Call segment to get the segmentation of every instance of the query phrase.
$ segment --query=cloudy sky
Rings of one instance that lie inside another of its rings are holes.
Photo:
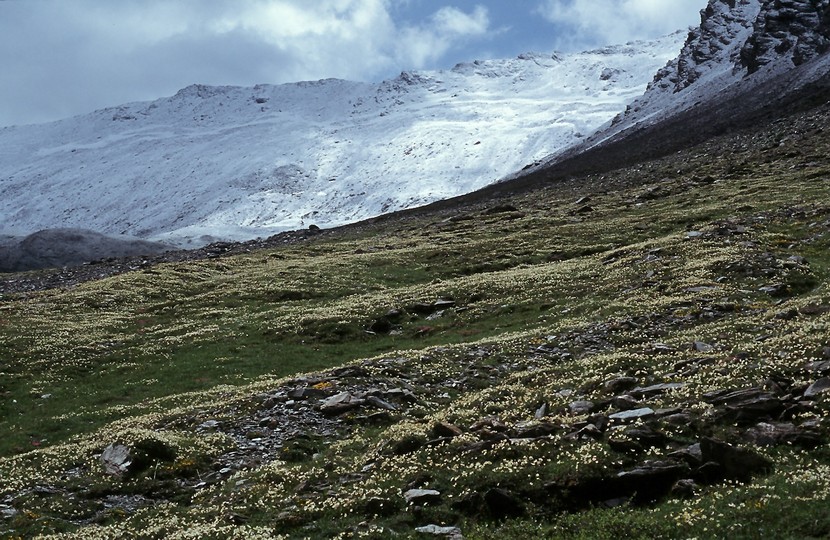
[[[574,51],[633,40],[655,37],[699,23],[699,13],[708,0],[138,0],[0,0],[0,126],[49,121],[114,105],[171,95],[188,84],[245,85],[289,82],[333,77],[376,82],[410,69],[439,69],[475,59],[512,57],[527,51]]]

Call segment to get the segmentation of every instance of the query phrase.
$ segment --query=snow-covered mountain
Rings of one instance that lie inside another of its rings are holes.
[[[686,35],[678,33],[654,41],[633,43],[576,54],[526,54],[514,59],[466,63],[444,72],[403,72],[398,78],[377,84],[330,80],[254,88],[190,86],[170,97],[147,103],[135,103],[47,124],[0,129],[0,233],[25,234],[45,228],[83,228],[109,234],[123,234],[193,246],[215,239],[246,239],[310,225],[332,226],[472,191],[584,138],[613,117],[643,91],[655,72],[678,54]]]

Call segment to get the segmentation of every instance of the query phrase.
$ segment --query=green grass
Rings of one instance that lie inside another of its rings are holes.
[[[668,498],[656,506],[606,509],[569,503],[565,488],[655,459],[710,434],[743,446],[744,427],[709,421],[705,392],[761,385],[773,375],[807,385],[813,379],[801,367],[828,346],[828,313],[776,319],[780,311],[830,303],[830,167],[826,142],[817,134],[778,147],[773,133],[758,130],[720,139],[660,160],[511,197],[517,213],[487,213],[488,208],[507,201],[386,219],[319,236],[301,245],[219,259],[163,265],[65,289],[0,298],[0,501],[17,512],[0,521],[0,534],[11,537],[66,532],[82,537],[197,535],[201,537],[408,537],[427,523],[459,525],[468,538],[822,537],[830,533],[825,508],[830,489],[827,451],[782,447],[758,450],[775,462],[774,472],[745,484],[702,485],[692,500]],[[375,421],[360,409],[341,418],[336,436],[308,432],[287,437],[280,454],[198,490],[184,485],[214,475],[239,443],[226,432],[208,433],[198,427],[212,418],[250,432],[247,420],[262,414],[264,397],[305,384],[331,388],[410,388],[417,400]],[[568,436],[582,418],[566,411],[575,399],[607,400],[604,382],[620,376],[635,377],[641,385],[683,381],[684,388],[650,399],[649,407],[689,410],[699,425],[661,426],[673,443],[640,455],[616,451],[606,442]],[[113,442],[170,450],[132,478],[103,475],[98,455]],[[514,432],[539,423],[534,414],[544,403],[553,432],[535,441],[490,443],[470,426],[493,415]],[[480,498],[497,487],[524,500],[523,515],[498,519]],[[420,509],[406,507],[400,494],[409,486],[436,487],[444,496],[441,503]],[[442,444],[427,444],[437,421],[453,422],[465,433]],[[828,403],[824,397],[798,419],[817,420],[825,438]],[[327,378],[325,370],[351,364],[363,367],[362,375]],[[433,318],[421,305],[452,298],[456,306]],[[794,132],[804,123],[829,123],[826,113],[790,119]],[[577,198],[590,194],[591,213],[575,213]],[[715,351],[705,355],[689,348],[694,341],[712,343]],[[135,509],[126,500],[138,496],[158,503]],[[760,288],[778,282],[786,286],[777,297]],[[371,333],[372,324],[386,316],[390,325]],[[727,220],[741,231],[721,235]],[[787,261],[793,255],[807,258],[807,265]],[[675,349],[654,353],[655,342]],[[560,352],[535,354],[541,345]]]

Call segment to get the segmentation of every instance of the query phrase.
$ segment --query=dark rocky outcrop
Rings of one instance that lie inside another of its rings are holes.
[[[18,272],[38,269],[80,265],[92,261],[101,259],[158,254],[175,249],[167,245],[124,236],[108,236],[91,231],[80,229],[50,229],[37,232],[23,238],[19,238],[6,236],[0,244],[0,272]]]
[[[736,58],[731,58],[735,44],[741,33],[751,28],[753,21],[752,16],[755,11],[756,0],[749,1],[743,0],[711,0],[705,9],[701,10],[701,25],[690,31],[687,41],[678,57],[657,73],[649,87],[649,91],[656,89],[670,90],[676,94],[696,82],[703,72],[722,62],[734,62]]]
[[[740,56],[741,65],[751,74],[782,57],[789,57],[795,65],[800,65],[830,50],[830,3],[826,0],[766,0],[763,5],[760,13],[755,22],[753,33],[742,48]]]

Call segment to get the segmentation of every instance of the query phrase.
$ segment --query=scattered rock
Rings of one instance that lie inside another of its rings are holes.
[[[433,426],[432,433],[435,437],[450,437],[450,438],[462,435],[463,431],[458,427],[453,424],[447,422],[438,422]]]
[[[594,410],[596,406],[594,402],[585,400],[571,402],[568,406],[568,410],[573,414],[590,414]]]
[[[808,428],[799,427],[791,423],[767,423],[761,422],[746,432],[745,437],[748,441],[758,446],[776,446],[782,444],[791,444],[805,448],[814,448],[818,446],[822,443],[822,437],[818,432]]]
[[[694,498],[698,489],[698,486],[694,480],[690,479],[679,479],[672,488],[670,494],[674,497],[684,499],[689,499]]]
[[[110,444],[104,450],[100,458],[107,474],[120,476],[127,474],[131,475],[142,471],[159,462],[173,462],[177,456],[175,450],[163,442],[152,438],[148,438],[137,442],[131,448],[121,444]]]
[[[575,509],[585,508],[599,504],[608,507],[615,507],[629,501],[636,505],[651,504],[660,500],[670,493],[672,488],[678,480],[685,477],[690,471],[686,465],[674,462],[658,462],[647,462],[638,467],[608,476],[584,479],[572,485],[553,484],[546,486],[551,493],[560,497],[571,507]]]
[[[484,215],[492,215],[501,213],[505,213],[518,212],[518,209],[514,206],[510,204],[504,204],[502,205],[498,205],[490,208],[484,211]]]
[[[601,440],[603,437],[603,431],[598,428],[595,424],[590,423],[572,433],[567,436],[567,437],[573,440],[578,440],[588,438],[596,440]]]
[[[611,404],[616,408],[620,410],[629,410],[641,408],[642,406],[641,402],[632,396],[627,394],[615,397],[611,400]]]
[[[507,490],[502,488],[492,488],[485,494],[484,499],[490,516],[496,519],[503,519],[513,517],[519,517],[525,514],[525,508],[522,500]]]
[[[816,316],[824,314],[830,312],[830,305],[824,304],[809,304],[802,307],[798,310],[802,315],[811,316]]]
[[[821,374],[830,373],[830,360],[824,361],[811,362],[805,365],[803,369],[806,371]]]
[[[11,519],[18,515],[19,511],[12,507],[4,504],[0,504],[0,515],[5,519]]]
[[[104,466],[106,473],[112,475],[122,475],[127,473],[132,463],[132,458],[130,450],[127,446],[118,444],[110,444],[104,450],[100,458]]]
[[[631,426],[608,440],[609,446],[615,451],[623,453],[638,453],[649,449],[655,447],[661,448],[666,446],[670,439],[667,435],[647,425]]]
[[[367,328],[368,331],[377,334],[387,334],[393,330],[394,326],[392,322],[386,317],[382,317],[373,321]]]
[[[819,379],[809,386],[804,393],[804,397],[810,399],[815,398],[824,393],[830,390],[830,377],[826,377]]]
[[[781,298],[785,297],[790,296],[790,289],[786,284],[782,283],[775,283],[760,287],[759,291],[767,294],[775,298]]]
[[[612,490],[625,494],[633,494],[632,501],[635,504],[650,504],[658,501],[666,496],[672,489],[677,481],[685,474],[689,472],[687,467],[681,464],[669,462],[646,463],[642,466],[631,470],[618,473],[616,477],[616,481],[611,483]]]
[[[675,426],[686,426],[690,425],[693,421],[693,415],[686,413],[679,412],[681,413],[671,414],[663,417],[662,421],[668,424]]]
[[[676,348],[666,344],[662,343],[653,343],[650,348],[650,352],[657,354],[668,354],[676,351]]]
[[[662,383],[644,387],[638,387],[631,390],[630,394],[635,397],[649,397],[673,390],[679,389],[685,387],[685,383]]]
[[[397,441],[396,440],[392,446],[392,452],[396,455],[405,455],[416,451],[423,447],[427,441],[423,438],[416,435],[408,435]]]
[[[430,489],[411,489],[402,494],[407,504],[412,505],[420,506],[439,503],[441,499],[441,494],[439,491]]]
[[[298,387],[291,390],[286,394],[287,398],[295,400],[317,399],[321,399],[326,396],[326,392],[321,389],[304,386]]]
[[[754,423],[761,419],[778,417],[786,408],[785,403],[772,393],[766,392],[759,388],[749,388],[732,391],[722,391],[704,394],[703,398],[710,403],[722,406],[719,410],[720,417],[726,420],[740,424]]]
[[[715,348],[713,346],[707,343],[699,341],[694,341],[692,345],[692,350],[699,352],[706,353],[712,352]]]
[[[791,320],[797,317],[800,311],[794,308],[791,309],[779,311],[775,313],[774,318],[781,320]]]
[[[400,505],[398,502],[383,498],[374,497],[365,502],[364,512],[368,517],[379,516],[390,516],[395,514],[400,511]]]
[[[463,536],[461,530],[457,527],[435,525],[434,523],[426,526],[417,527],[415,531],[422,534],[428,534],[436,536],[444,536],[452,540],[463,540]]]
[[[664,447],[670,440],[666,434],[649,426],[644,425],[626,428],[623,432],[625,435],[638,442],[643,448],[647,449],[653,447]]]
[[[471,425],[469,429],[470,431],[477,432],[481,431],[485,429],[497,432],[504,432],[509,429],[507,425],[497,418],[493,417],[489,417],[480,420]]]
[[[655,411],[648,407],[619,412],[609,415],[608,418],[615,421],[626,422],[649,417],[654,415]]]
[[[766,458],[748,449],[736,447],[724,442],[705,436],[700,442],[701,456],[706,468],[704,471],[710,483],[721,480],[737,480],[741,482],[749,482],[754,475],[769,472],[772,468],[772,462]],[[715,466],[706,467],[706,464],[715,464]]]
[[[608,391],[615,394],[628,390],[634,387],[639,383],[639,379],[635,377],[618,377],[605,382],[603,386]]]
[[[679,460],[685,463],[691,467],[699,467],[703,462],[703,458],[700,443],[696,443],[685,448],[676,451],[669,454],[669,456],[673,459]]]
[[[321,401],[320,408],[322,413],[330,415],[336,415],[356,408],[364,404],[366,400],[357,397],[349,392],[342,392]]]
[[[434,310],[445,310],[456,306],[456,302],[451,299],[438,299],[433,305]]]
[[[365,400],[366,403],[373,406],[383,410],[392,411],[397,411],[398,407],[376,396],[368,396]]]
[[[696,286],[692,287],[689,287],[683,290],[686,292],[695,293],[703,293],[712,292],[718,290],[718,287],[714,286]]]

